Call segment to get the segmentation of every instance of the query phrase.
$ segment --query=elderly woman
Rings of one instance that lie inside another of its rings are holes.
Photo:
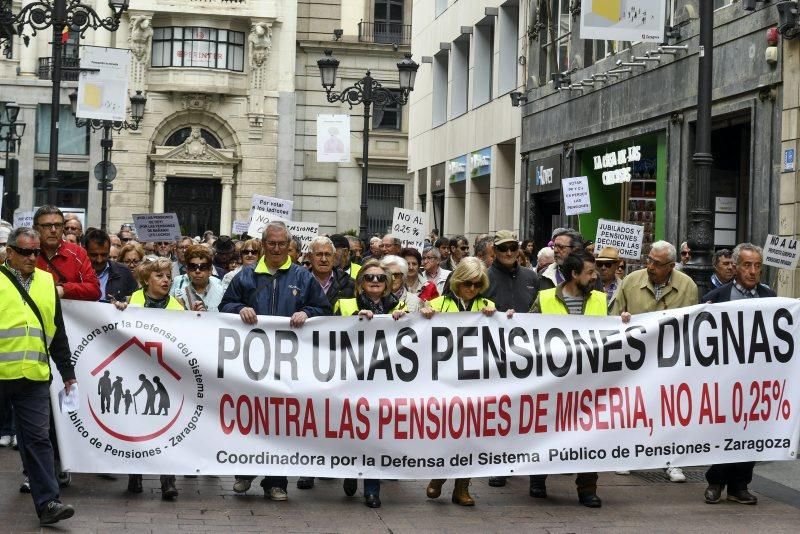
[[[422,263],[422,256],[418,250],[413,248],[406,248],[401,251],[400,255],[407,263],[408,267],[408,271],[406,275],[405,284],[408,291],[418,296],[420,300],[427,301],[439,296],[435,283],[427,281],[425,277],[419,270]]]
[[[135,270],[136,277],[142,288],[132,294],[128,303],[115,300],[115,306],[120,310],[125,310],[127,306],[163,309],[181,311],[185,309],[181,302],[169,294],[172,278],[172,263],[169,259],[153,256],[147,256]],[[174,475],[160,475],[162,496],[163,500],[175,500],[178,495]],[[139,493],[143,492],[142,483],[142,475],[131,474],[128,481],[128,491],[132,493]]]
[[[481,312],[485,315],[490,316],[496,312],[494,302],[482,296],[489,286],[489,281],[486,269],[482,261],[475,257],[465,257],[457,265],[451,276],[449,290],[443,295],[427,303],[420,311],[425,318],[432,318],[436,312]],[[468,490],[470,482],[469,478],[456,479],[451,502],[463,506],[474,506],[475,502]],[[426,488],[426,497],[434,499],[440,496],[445,479],[433,479]]]
[[[234,270],[229,272],[223,277],[222,282],[223,290],[225,290],[233,279],[241,270],[244,267],[256,264],[261,256],[261,239],[254,238],[244,242],[240,250],[241,261],[241,265]]]
[[[334,308],[334,313],[343,316],[356,316],[370,320],[376,315],[383,314],[390,314],[396,320],[402,317],[406,312],[404,304],[392,293],[390,280],[392,276],[387,270],[382,267],[378,260],[368,260],[362,267],[356,279],[356,298],[338,300]],[[380,490],[380,479],[364,479],[364,486],[365,505],[371,508],[378,508],[382,505],[379,496]],[[345,479],[343,485],[344,492],[348,496],[354,495],[357,489],[357,479]]]
[[[120,263],[124,264],[133,272],[145,256],[145,250],[139,243],[133,242],[129,242],[120,249],[119,255]]]
[[[408,271],[408,265],[405,259],[398,256],[390,255],[386,255],[380,261],[380,265],[388,274],[390,278],[389,282],[392,294],[404,305],[407,312],[411,313],[419,311],[421,303],[420,298],[415,294],[407,289],[405,283]]]
[[[170,293],[184,303],[188,309],[195,311],[217,311],[225,291],[220,280],[211,276],[213,268],[213,258],[211,252],[205,247],[201,245],[190,245],[184,253],[186,274],[179,276],[173,281]]]

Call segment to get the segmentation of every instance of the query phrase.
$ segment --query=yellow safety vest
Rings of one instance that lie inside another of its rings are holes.
[[[569,312],[564,303],[556,297],[556,287],[550,289],[539,291],[539,300],[542,314],[556,314],[567,315]],[[593,316],[607,316],[606,294],[600,291],[592,290],[585,306],[584,315]]]
[[[458,306],[455,300],[450,295],[443,295],[432,300],[427,304],[436,311],[446,313],[459,312]],[[481,297],[473,300],[470,311],[480,311],[488,307],[495,307],[494,301]]]
[[[356,298],[350,298],[346,299],[339,299],[334,306],[334,315],[351,316],[357,314],[359,310],[357,300]],[[399,310],[406,311],[406,305],[404,301],[399,301],[398,303],[389,313]]]
[[[361,265],[354,263],[351,262],[350,269],[350,277],[355,280],[356,279],[361,268]]]
[[[139,289],[131,295],[129,305],[136,307],[144,307],[145,301],[145,297],[143,289]],[[170,296],[168,302],[166,309],[170,310],[174,310],[185,311],[184,306],[174,297]]]
[[[55,334],[56,291],[53,276],[49,273],[36,267],[28,293],[39,309],[46,330],[42,332],[40,322],[9,279],[0,273],[0,380],[8,380],[25,378],[34,381],[47,381],[50,377],[50,369],[48,359],[48,348]]]

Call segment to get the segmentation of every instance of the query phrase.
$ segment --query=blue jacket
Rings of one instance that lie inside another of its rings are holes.
[[[289,257],[274,276],[270,276],[262,257],[255,266],[244,267],[232,280],[225,293],[219,306],[219,311],[227,313],[238,313],[245,307],[252,307],[258,315],[282,316],[289,317],[296,312],[303,311],[310,317],[332,314],[332,308],[320,285],[309,271],[302,267],[292,263]]]

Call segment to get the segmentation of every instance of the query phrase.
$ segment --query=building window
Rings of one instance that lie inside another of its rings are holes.
[[[381,107],[376,107],[374,111],[372,123],[372,129],[401,130],[402,124],[402,106],[397,103],[388,103]],[[399,90],[390,90],[395,99],[399,98],[401,94]]]
[[[60,109],[59,122],[59,148],[58,153],[62,155],[89,155],[89,133],[87,127],[79,128],[77,127],[69,105],[61,105]],[[51,104],[41,104],[37,106],[36,125],[36,143],[35,152],[41,154],[47,154],[50,150],[50,136]]]
[[[435,16],[437,17],[447,9],[448,5],[448,0],[435,0]]]
[[[519,15],[519,5],[500,5],[498,22],[499,28],[499,57],[498,90],[499,94],[504,94],[514,90],[517,86],[518,53],[519,41],[518,37]]]
[[[404,0],[374,0],[374,40],[378,43],[401,43],[403,40],[403,24]]]
[[[404,186],[399,184],[368,183],[368,221],[367,230],[369,235],[380,234],[384,234],[390,232],[393,219],[393,212],[395,207],[404,207]]]
[[[57,171],[59,180],[57,192],[57,205],[61,207],[88,209],[88,194],[89,176],[88,172]],[[49,177],[49,171],[42,170],[34,172],[34,184],[35,194],[34,205],[39,206],[47,204],[48,192],[47,181]]]
[[[494,41],[495,37],[494,24],[494,17],[487,17],[484,21],[474,27],[474,42],[475,50],[474,55],[473,98],[472,107],[475,108],[488,102],[492,99],[493,95],[494,62],[495,56]]]
[[[181,146],[191,134],[191,127],[185,127],[175,132],[168,137],[163,146]],[[202,140],[205,140],[208,145],[214,148],[219,149],[223,147],[214,134],[205,129],[201,128],[200,131]]]
[[[713,9],[716,10],[720,9],[733,3],[733,0],[713,0]]]
[[[435,127],[445,123],[447,119],[448,97],[448,85],[449,55],[448,51],[444,50],[436,54],[433,61],[433,91],[432,114],[432,126]]]
[[[242,72],[244,68],[244,33],[229,30],[201,27],[166,27],[164,28],[154,28],[152,62],[152,67],[197,67],[228,70]]]
[[[451,101],[451,110],[450,117],[454,118],[466,113],[468,108],[470,68],[470,39],[469,34],[455,39],[452,44],[452,66]]]
[[[543,3],[547,27],[547,43],[541,47],[547,67],[547,80],[552,73],[569,70],[571,23],[571,14],[569,10],[569,0],[547,0]]]

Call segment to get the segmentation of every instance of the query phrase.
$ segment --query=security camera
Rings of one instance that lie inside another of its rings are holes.
[[[778,31],[787,39],[793,39],[800,36],[800,24],[798,24],[798,3],[795,1],[784,1],[778,3],[776,6],[778,10],[779,20]]]
[[[518,91],[514,91],[509,93],[513,107],[518,107],[522,104],[527,103],[527,98],[524,93]]]

